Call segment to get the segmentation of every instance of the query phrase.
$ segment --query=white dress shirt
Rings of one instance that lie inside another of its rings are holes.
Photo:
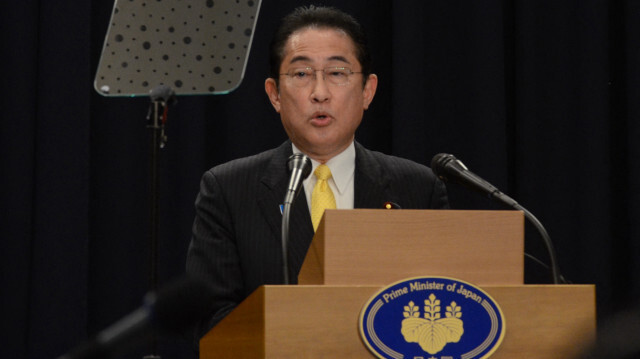
[[[331,171],[332,177],[328,182],[336,201],[336,207],[339,209],[354,209],[354,184],[355,162],[355,147],[353,142],[345,150],[325,163]],[[311,196],[316,183],[317,179],[313,173],[320,163],[310,158],[312,163],[312,169],[311,173],[307,179],[303,181],[303,185],[308,206],[311,213]],[[301,151],[292,143],[293,153],[301,153]]]

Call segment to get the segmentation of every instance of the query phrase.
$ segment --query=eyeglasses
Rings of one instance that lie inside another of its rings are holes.
[[[300,68],[294,68],[285,73],[281,73],[280,75],[285,75],[289,77],[294,85],[298,87],[305,87],[315,78],[315,74],[318,70],[323,72],[323,79],[334,85],[343,86],[349,84],[349,75],[361,73],[363,72],[353,72],[350,68],[344,67],[329,67],[317,70],[310,67],[302,67]]]

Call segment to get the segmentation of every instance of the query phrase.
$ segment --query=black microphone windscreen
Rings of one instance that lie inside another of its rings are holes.
[[[431,168],[434,173],[441,179],[446,180],[447,176],[446,166],[450,161],[454,161],[457,159],[453,155],[444,153],[440,153],[435,155],[432,159],[431,164]]]
[[[440,158],[445,154],[440,153],[435,155],[434,155],[431,161],[430,168],[437,174],[435,175],[439,174],[436,172],[436,167],[438,167],[438,161],[440,161]]]
[[[153,314],[153,322],[161,332],[179,332],[187,329],[209,313],[214,297],[213,291],[209,284],[200,279],[194,278],[189,276],[185,276],[157,290]]]

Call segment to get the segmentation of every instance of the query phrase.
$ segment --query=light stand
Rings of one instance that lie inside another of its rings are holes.
[[[165,131],[168,107],[175,95],[196,95],[227,94],[239,86],[244,76],[261,0],[236,1],[226,0],[187,2],[174,0],[158,1],[115,0],[114,6],[94,83],[95,91],[104,96],[150,96],[151,102],[146,125],[150,132],[150,147],[149,170],[150,174],[149,225],[149,291],[156,291],[158,284],[159,187],[158,162],[161,149],[165,147],[167,139]],[[146,359],[161,359],[157,354],[157,342],[155,334],[152,339],[152,354],[143,357]]]
[[[151,291],[155,291],[158,287],[157,274],[158,249],[159,209],[158,160],[160,150],[164,148],[168,139],[165,133],[165,126],[168,120],[168,106],[177,102],[173,90],[167,86],[160,85],[150,91],[150,95],[151,102],[146,120],[150,135],[150,153],[149,172],[150,176],[149,217],[149,262],[148,285]],[[152,354],[157,352],[157,338],[153,335],[151,341]],[[160,359],[160,356],[153,354],[142,357],[144,359]]]

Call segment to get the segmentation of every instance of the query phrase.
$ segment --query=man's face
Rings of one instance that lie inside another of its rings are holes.
[[[362,74],[358,73],[349,75],[347,84],[337,85],[327,80],[322,71],[316,71],[307,85],[300,87],[292,77],[280,75],[279,88],[271,77],[265,81],[265,89],[275,110],[279,113],[285,130],[292,141],[301,151],[320,162],[325,162],[348,147],[353,140],[355,132],[362,119],[364,113],[373,99],[377,85],[377,77],[371,74],[363,88]],[[309,67],[316,70],[321,70],[328,67],[348,67],[354,72],[361,72],[361,66],[356,57],[355,46],[349,36],[338,30],[330,29],[304,28],[292,34],[285,45],[285,53],[280,69],[280,74],[287,73],[292,69]]]

